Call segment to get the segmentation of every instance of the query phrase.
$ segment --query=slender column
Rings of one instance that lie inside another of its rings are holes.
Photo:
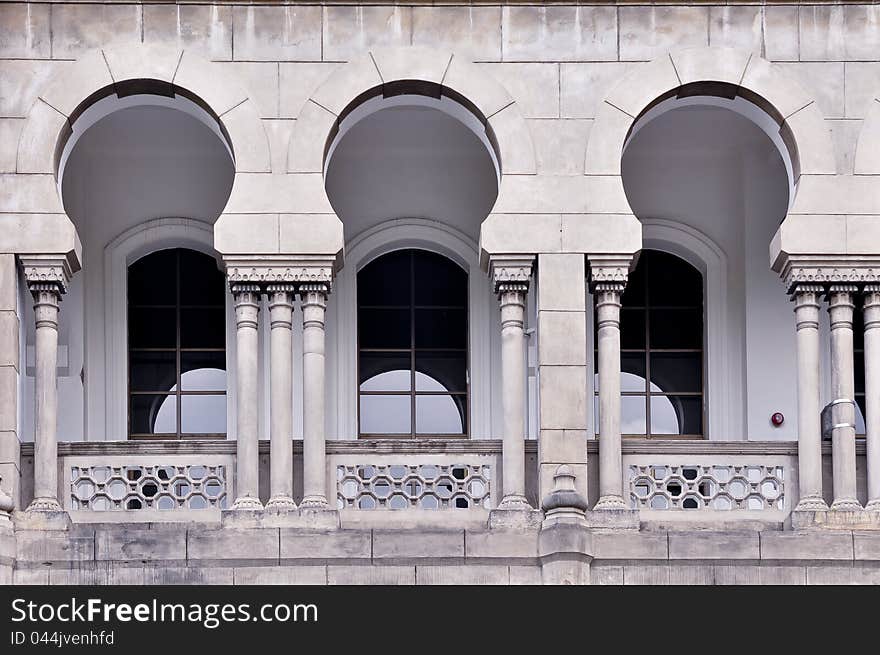
[[[524,451],[525,429],[526,359],[524,326],[526,293],[528,289],[528,281],[499,283],[497,287],[501,310],[501,358],[503,425],[503,478],[502,483],[504,495],[498,509],[531,509],[525,495],[525,456]]]
[[[819,318],[821,285],[799,285],[794,289],[795,313],[797,336],[798,443],[799,501],[796,509],[804,511],[827,510],[827,505],[823,499],[822,484],[821,432],[819,373]]]
[[[56,282],[30,282],[29,287],[33,297],[36,327],[35,344],[35,401],[34,499],[27,508],[27,512],[40,512],[63,511],[57,499],[58,488],[57,469],[57,366],[59,305],[62,289]]]
[[[620,427],[621,413],[620,388],[621,367],[620,346],[620,318],[621,296],[626,284],[622,282],[603,282],[595,285],[594,290],[597,297],[596,306],[596,322],[598,329],[599,421],[599,498],[594,510],[624,510],[629,508],[623,497],[622,466],[622,448]]]
[[[831,509],[847,511],[860,510],[861,506],[857,499],[856,488],[855,417],[854,394],[853,317],[854,304],[851,296],[858,288],[848,285],[831,285],[828,296],[831,327],[831,368],[833,404],[832,411],[833,429],[832,433],[833,487],[834,498]]]
[[[263,508],[259,499],[258,486],[258,336],[260,287],[252,284],[232,284],[232,291],[235,305],[237,354],[236,359],[237,427],[237,464],[236,499],[231,509],[236,510],[258,510]]]
[[[866,448],[868,496],[867,510],[880,511],[880,285],[867,285],[864,290],[864,342],[866,409],[865,415],[866,431]]]
[[[307,509],[325,509],[329,507],[326,496],[325,463],[325,315],[329,286],[325,284],[305,284],[300,287],[303,316],[303,481],[304,494],[301,507]]]
[[[266,508],[291,511],[297,507],[293,499],[292,469],[292,319],[294,286],[289,284],[277,284],[268,286],[271,333],[270,342],[270,383],[271,387],[270,410],[270,480],[271,496]]]

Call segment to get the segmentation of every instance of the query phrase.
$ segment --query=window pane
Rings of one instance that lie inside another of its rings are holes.
[[[358,316],[359,348],[411,348],[410,321],[410,309],[359,309]]]
[[[466,307],[467,303],[467,275],[463,269],[454,262],[440,255],[424,251],[416,251],[414,255],[415,287],[415,305],[434,305]]]
[[[644,306],[646,301],[645,258],[648,251],[641,251],[636,269],[628,277],[627,283],[622,296],[622,303],[626,306]]]
[[[130,308],[128,316],[129,348],[173,348],[177,347],[176,332],[176,309],[142,309]]]
[[[672,435],[702,435],[702,398],[698,396],[651,396],[651,428],[652,434],[659,435],[665,434]]]
[[[700,392],[702,388],[702,358],[700,353],[651,353],[650,358],[652,391],[663,392]]]
[[[410,296],[411,273],[410,264],[410,250],[400,250],[382,256],[372,261],[358,273],[358,304],[362,306],[409,306],[411,301]]]
[[[702,325],[702,309],[694,310],[651,310],[650,317],[650,347],[664,349],[702,349],[703,332]]]
[[[152,391],[165,392],[172,391],[177,383],[176,362],[176,351],[155,352],[131,351],[129,362],[130,387],[131,391]]]
[[[360,400],[360,432],[368,434],[411,434],[411,395],[361,395]]]
[[[416,432],[420,434],[453,434],[460,435],[465,433],[466,397],[462,396],[436,395],[438,396],[416,396]]]
[[[620,329],[621,349],[644,349],[646,337],[645,314],[645,310],[623,308],[621,311],[621,325]]]
[[[627,434],[642,435],[646,434],[646,398],[643,396],[621,396],[621,434]]]
[[[674,255],[658,251],[648,251],[641,254],[648,257],[648,268],[646,273],[650,288],[648,295],[650,304],[654,306],[689,306],[696,307],[701,306],[703,297],[702,278],[700,272],[684,260]]]
[[[866,427],[864,418],[866,411],[866,400],[864,395],[856,395],[855,399],[856,405],[856,413],[855,411],[856,418],[855,422],[856,426],[856,434],[863,435],[866,433]]]
[[[621,353],[621,392],[640,392],[644,393],[647,391],[646,370],[646,359],[644,351],[636,353]]]
[[[427,391],[462,392],[467,391],[467,359],[464,352],[417,352],[415,360],[416,372],[416,391]]]
[[[131,434],[176,434],[176,416],[177,406],[176,396],[170,395],[132,395],[130,411]]]
[[[191,250],[180,250],[180,300],[182,305],[208,305],[223,306],[225,302],[225,278],[218,268],[216,260],[211,256]]]
[[[411,387],[411,361],[409,353],[362,353],[360,355],[359,369],[360,383],[360,391],[409,391]]]
[[[415,311],[415,346],[421,348],[459,348],[463,349],[467,347],[467,310],[440,309],[420,309]]]
[[[181,348],[225,348],[225,308],[213,308],[181,309]]]
[[[182,395],[180,399],[181,405],[181,433],[186,434],[226,434],[226,395]]]
[[[223,391],[227,390],[225,352],[181,352],[181,388],[185,391]]]
[[[170,249],[155,252],[140,259],[129,266],[128,271],[128,301],[130,305],[174,305],[176,301],[176,272],[177,250]]]

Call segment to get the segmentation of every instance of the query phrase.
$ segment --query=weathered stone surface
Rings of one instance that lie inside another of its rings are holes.
[[[594,561],[590,565],[591,584],[596,585],[622,585],[624,580],[624,567],[617,565],[608,565]]]
[[[264,61],[319,61],[321,57],[321,42],[322,8],[318,6],[301,5],[273,6],[238,5],[233,8],[233,57],[237,60]]]
[[[763,10],[764,18],[764,56],[770,61],[798,61],[800,52],[799,41],[798,13],[800,8],[794,6],[764,6]]]
[[[478,65],[481,69],[496,78],[516,102],[525,118],[555,118],[559,116],[559,96],[560,92],[559,65],[550,63],[485,63]]]
[[[327,584],[327,570],[325,565],[312,565],[294,566],[286,565],[274,567],[238,567],[234,569],[233,578],[233,584],[238,585],[323,585]]]
[[[412,30],[412,44],[453,51],[458,55],[481,61],[499,61],[502,55],[501,42],[501,8],[489,6],[414,6],[412,10],[411,20]]]
[[[280,104],[279,97],[280,88],[279,81],[279,64],[272,62],[231,62],[226,65],[233,75],[237,76],[242,82],[248,91],[250,99],[256,104],[261,118],[271,118],[278,117]]]
[[[378,585],[415,585],[415,566],[373,566],[369,565],[361,566],[345,566],[329,565],[327,568],[328,584],[335,585],[350,585],[355,584]]]
[[[430,565],[416,566],[415,578],[416,584],[423,585],[507,585],[510,581],[510,577],[508,567],[504,565],[490,565],[471,564],[467,565],[448,565],[434,566]]]
[[[373,560],[390,559],[431,558],[463,558],[465,554],[464,545],[464,531],[420,532],[416,534],[406,531],[388,531],[374,530],[373,535]]]
[[[542,465],[546,463],[554,463],[559,464],[586,463],[587,430],[580,430],[542,429],[540,433],[539,449]]]
[[[280,117],[296,118],[300,113],[305,103],[314,92],[337,68],[340,64],[335,63],[311,62],[284,62],[279,64],[280,79],[279,84],[279,113]]]
[[[141,41],[142,19],[141,5],[132,4],[59,4],[52,7],[51,19],[52,39],[52,57],[58,59],[77,59],[88,50]]]
[[[32,59],[49,58],[51,54],[50,6],[46,4],[18,3],[5,3],[0,6],[0,57],[5,58]]]
[[[540,290],[538,302],[539,311],[586,311],[586,301],[585,294],[579,293],[581,284],[571,284],[572,280],[583,280],[585,276],[585,264],[583,255],[563,254],[541,254],[538,258],[538,283]]]
[[[760,536],[761,560],[853,560],[854,555],[853,536],[850,532],[830,533],[806,532],[763,532]]]
[[[108,526],[100,526],[95,528],[95,560],[138,560],[142,561],[169,560],[186,561],[187,555],[186,530],[184,526],[175,526],[146,528],[112,524]]]
[[[610,532],[593,534],[593,555],[596,560],[608,559],[617,560],[666,560],[669,556],[667,533],[655,533],[623,532],[617,533]]]
[[[228,560],[251,561],[269,560],[276,563],[279,556],[279,529],[240,529],[228,528],[220,529],[194,528],[187,531],[187,556],[189,560]]]
[[[540,403],[540,418],[542,429],[586,429],[586,399],[584,391],[586,387],[586,368],[582,366],[543,366],[541,370]]]
[[[829,128],[834,149],[836,169],[839,174],[850,175],[854,173],[854,163],[856,147],[864,122],[860,119],[852,120],[845,119],[825,121]]]
[[[538,316],[538,328],[541,347],[538,354],[540,365],[587,365],[586,340],[586,316],[584,312],[576,311],[563,311],[541,310]]]
[[[704,533],[686,532],[669,532],[669,559],[694,559],[698,560],[721,559],[752,559],[756,560],[760,559],[759,542],[759,535],[755,532],[708,532]]]
[[[617,59],[617,13],[615,7],[599,6],[546,6],[504,6],[502,10],[502,32],[503,38],[502,53],[504,61],[605,61]]]
[[[38,96],[53,77],[61,71],[72,66],[72,62],[64,61],[17,60],[0,60],[0,115],[7,117],[26,117]],[[15,150],[16,143],[4,142],[3,148]]]
[[[748,51],[761,55],[762,51],[764,30],[764,16],[763,7],[755,6],[710,6],[709,11],[709,46],[730,47]]]
[[[93,529],[87,528],[77,528],[72,530],[16,530],[17,557],[18,562],[31,562],[35,563],[54,562],[77,562],[95,560],[95,534]]]
[[[323,22],[323,60],[328,61],[346,61],[376,46],[400,46],[411,45],[412,28],[412,8],[398,5],[390,6],[331,6],[324,8],[325,18]]]
[[[509,569],[510,585],[538,585],[542,583],[541,567],[536,566],[521,566],[511,565]]]
[[[880,92],[880,62],[846,62],[844,86],[845,92],[845,117],[850,118],[865,118]]]
[[[778,64],[781,70],[797,79],[814,99],[824,118],[839,118],[845,115],[845,99],[844,62],[800,62],[798,63],[782,63]]]
[[[643,7],[620,7],[619,13],[620,27],[620,61],[650,61],[671,49],[689,46],[708,46],[709,18],[709,8],[696,6],[676,7],[659,6]]]
[[[145,4],[143,10],[144,42],[168,45],[175,48],[199,51],[212,60],[232,60],[232,7],[219,4],[206,5],[186,4]]]
[[[537,558],[537,531],[524,532],[496,530],[498,531],[467,531],[465,535],[465,557],[469,559],[492,558]]]
[[[595,118],[603,100],[613,86],[618,82],[630,71],[633,64],[625,62],[606,62],[601,63],[560,63],[560,116],[564,118]]]
[[[862,560],[876,561],[880,560],[880,533],[874,532],[853,532],[854,556],[856,560]]]
[[[564,120],[532,120],[528,122],[535,146],[537,170],[539,174],[570,175],[580,175],[584,173],[584,160],[587,142],[593,121],[568,119]]]
[[[353,559],[370,559],[372,545],[370,531],[339,531],[319,533],[305,533],[300,530],[282,528],[280,532],[280,556],[282,560],[305,560],[312,559],[316,560]]]

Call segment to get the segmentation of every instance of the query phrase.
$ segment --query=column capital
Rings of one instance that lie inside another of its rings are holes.
[[[857,285],[844,283],[836,283],[829,286],[826,294],[829,299],[836,295],[841,295],[845,294],[850,295],[857,293],[859,289]]]
[[[534,267],[535,255],[490,255],[489,262],[489,274],[492,280],[494,291],[498,294],[515,291],[524,293],[528,291]]]
[[[809,284],[799,283],[792,286],[790,293],[791,299],[797,301],[806,295],[811,294],[820,295],[825,291],[825,287],[820,284]]]
[[[322,255],[264,255],[238,256],[224,256],[227,278],[230,284],[247,283],[262,285],[287,284],[299,285],[306,284],[323,284],[330,287],[336,272],[336,258]]]
[[[795,287],[802,284],[823,286],[841,284],[857,285],[862,284],[880,284],[880,258],[873,255],[809,255],[784,253],[773,265],[773,269],[779,273],[789,293],[793,293]]]
[[[20,255],[19,260],[28,287],[32,292],[39,291],[55,291],[59,296],[64,294],[68,291],[69,283],[73,273],[67,258],[53,255],[30,254],[32,255]]]
[[[622,293],[625,287],[629,273],[635,262],[635,255],[629,254],[622,254],[618,255],[610,254],[595,255],[587,254],[587,258],[589,265],[589,283],[592,292],[617,292]]]

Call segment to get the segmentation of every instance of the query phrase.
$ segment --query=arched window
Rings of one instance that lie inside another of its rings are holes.
[[[454,262],[438,254],[422,250],[409,249],[391,252],[372,261],[359,272],[357,280],[358,320],[359,436],[366,437],[468,436],[468,274]]]
[[[629,280],[622,298],[621,324],[621,433],[625,436],[656,438],[702,438],[704,431],[703,284],[700,272],[682,259],[661,251],[643,250],[636,268]]]
[[[155,252],[133,263],[128,270],[129,437],[135,438],[205,438],[226,436],[225,278],[211,256],[187,249],[168,249]]]

